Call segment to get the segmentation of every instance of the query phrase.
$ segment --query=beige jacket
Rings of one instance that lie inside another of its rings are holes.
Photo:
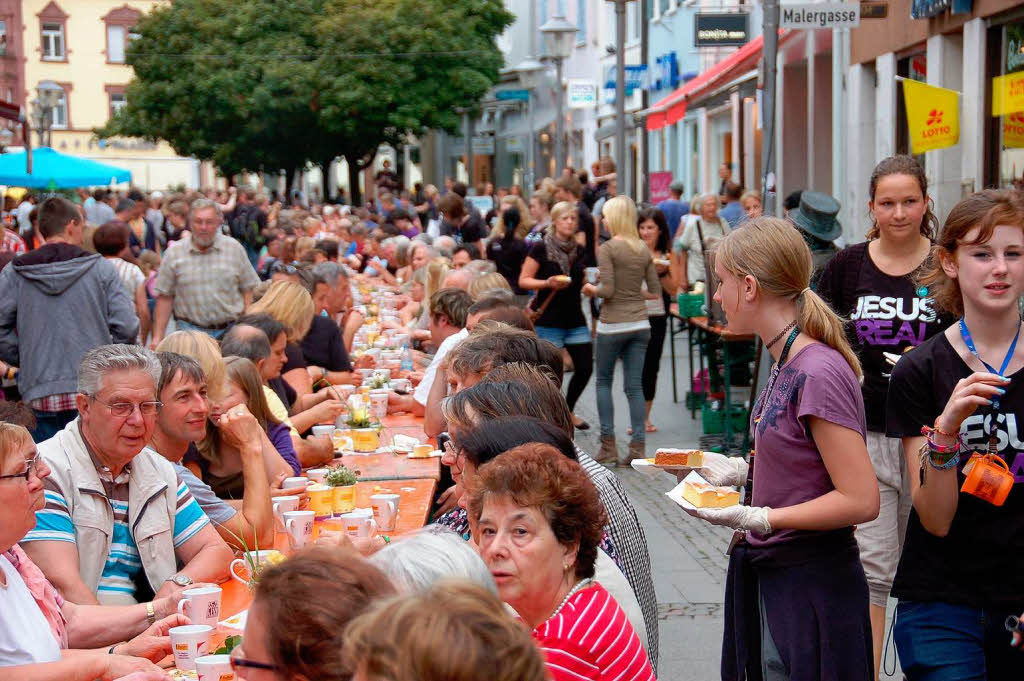
[[[52,471],[50,477],[63,493],[75,531],[81,579],[95,593],[110,549],[113,532],[113,512],[96,469],[87,450],[80,431],[80,419],[76,419],[52,438],[38,445],[38,451]],[[132,460],[129,487],[129,527],[137,545],[145,573],[154,592],[177,571],[177,563],[173,540],[174,519],[177,506],[177,475],[171,463],[146,447]]]

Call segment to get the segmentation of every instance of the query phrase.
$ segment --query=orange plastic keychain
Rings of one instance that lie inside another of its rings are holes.
[[[1002,506],[1011,490],[1015,480],[1004,460],[996,454],[990,452],[983,454],[979,453],[973,454],[962,470],[966,478],[960,491],[977,497],[996,506]]]

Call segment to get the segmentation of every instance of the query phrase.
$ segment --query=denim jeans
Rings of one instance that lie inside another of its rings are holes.
[[[1006,616],[1011,614],[1020,615],[1020,611],[1002,612],[940,602],[921,602],[900,600],[897,607],[894,628],[894,637],[902,669],[909,681],[1005,681],[1022,678],[1022,654],[1010,645],[1011,635],[1003,629]]]
[[[76,409],[53,412],[45,412],[33,409],[34,414],[36,418],[36,427],[31,433],[34,443],[40,443],[54,436],[79,415]]]
[[[633,431],[632,438],[633,442],[644,442],[645,426],[645,404],[642,387],[642,379],[644,360],[651,333],[649,329],[623,333],[605,334],[598,333],[596,340],[596,392],[601,436],[614,436],[614,410],[611,392],[616,362],[621,358],[623,365],[624,389],[628,402],[630,414],[630,421]]]
[[[215,340],[220,340],[223,335],[225,334],[227,329],[212,329],[199,326],[183,320],[175,319],[175,329],[178,331],[193,330],[202,332],[210,336]]]

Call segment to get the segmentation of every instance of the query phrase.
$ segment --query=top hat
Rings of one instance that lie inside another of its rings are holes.
[[[837,218],[841,206],[836,199],[829,195],[820,192],[804,191],[801,196],[799,207],[788,214],[789,218],[797,228],[817,238],[827,241],[833,241],[841,235],[842,227]]]

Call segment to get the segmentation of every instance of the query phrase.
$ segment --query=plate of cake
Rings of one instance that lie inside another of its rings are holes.
[[[739,504],[740,494],[737,488],[729,486],[719,486],[713,485],[695,472],[691,472],[674,488],[666,494],[672,500],[684,508],[723,508]]]
[[[703,464],[704,451],[697,449],[658,448],[654,457],[643,459],[634,459],[631,463],[632,467],[639,472],[650,473],[660,470],[671,472],[682,470],[701,469]]]

